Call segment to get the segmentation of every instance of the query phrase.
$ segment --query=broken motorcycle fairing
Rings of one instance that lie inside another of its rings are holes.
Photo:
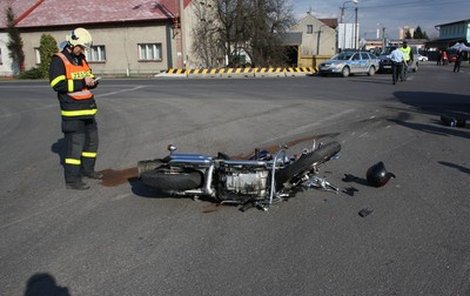
[[[338,142],[333,141],[326,144],[320,144],[317,148],[314,142],[311,149],[305,149],[299,157],[289,157],[287,153],[287,147],[281,147],[273,156],[265,151],[258,151],[248,160],[233,160],[221,152],[215,157],[201,154],[178,153],[173,145],[167,146],[170,153],[166,158],[138,162],[138,179],[148,186],[155,188],[162,192],[178,196],[198,197],[205,196],[222,203],[230,203],[244,205],[242,209],[253,206],[266,210],[274,203],[291,197],[297,192],[304,189],[314,187],[329,191],[338,192],[337,188],[324,179],[318,176],[319,167],[331,159],[336,158],[341,148]]]

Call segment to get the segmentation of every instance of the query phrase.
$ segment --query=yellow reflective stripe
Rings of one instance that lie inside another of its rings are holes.
[[[72,79],[69,79],[68,82],[68,90],[69,92],[73,92],[74,88],[74,83]]]
[[[77,110],[69,111],[63,110],[61,111],[61,115],[66,117],[71,116],[69,117],[78,116],[94,115],[97,113],[97,109],[90,109],[88,110]]]
[[[80,165],[81,163],[80,159],[69,158],[65,158],[65,164],[76,165]]]
[[[53,87],[58,83],[61,81],[66,79],[66,76],[65,75],[61,75],[59,76],[58,76],[54,79],[51,81],[50,86]]]
[[[96,158],[97,154],[96,152],[84,152],[86,151],[82,152],[82,157],[91,158]]]

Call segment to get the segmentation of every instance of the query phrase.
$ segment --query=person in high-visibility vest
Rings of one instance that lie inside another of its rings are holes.
[[[84,56],[85,49],[92,47],[92,36],[85,28],[76,28],[66,36],[66,45],[62,51],[53,55],[49,71],[49,78],[50,86],[56,91],[60,104],[62,123],[62,131],[64,135],[64,157],[63,161],[65,177],[66,189],[85,190],[91,187],[82,181],[82,176],[94,179],[100,179],[104,176],[95,170],[95,165],[98,147],[98,132],[95,117],[97,108],[93,93],[89,90],[96,88],[98,83]]]
[[[400,76],[400,80],[402,81],[406,81],[407,79],[407,75],[409,66],[410,66],[413,61],[413,55],[412,48],[407,45],[407,41],[403,41],[402,45],[400,48],[404,55],[404,62],[402,72]]]

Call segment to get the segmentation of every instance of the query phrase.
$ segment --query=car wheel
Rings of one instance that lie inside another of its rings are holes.
[[[376,71],[374,66],[371,66],[368,71],[368,75],[371,76],[373,76],[374,75]]]
[[[350,71],[349,67],[345,67],[343,68],[341,73],[343,77],[348,77],[350,75]]]

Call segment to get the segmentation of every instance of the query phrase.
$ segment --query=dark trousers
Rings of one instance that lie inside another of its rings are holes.
[[[401,76],[403,66],[403,62],[392,62],[392,73],[393,85],[394,83],[395,85],[398,80],[399,76]]]
[[[461,62],[458,60],[456,60],[454,64],[453,72],[460,72],[460,70]]]
[[[81,173],[93,172],[95,167],[96,155],[98,148],[98,133],[96,120],[94,118],[90,119],[84,119],[62,120],[62,131],[64,134],[65,146],[64,169],[66,183],[81,182]]]
[[[407,79],[408,72],[409,68],[409,66],[408,62],[403,62],[402,67],[401,73],[400,76],[400,80],[402,81],[406,81]]]

